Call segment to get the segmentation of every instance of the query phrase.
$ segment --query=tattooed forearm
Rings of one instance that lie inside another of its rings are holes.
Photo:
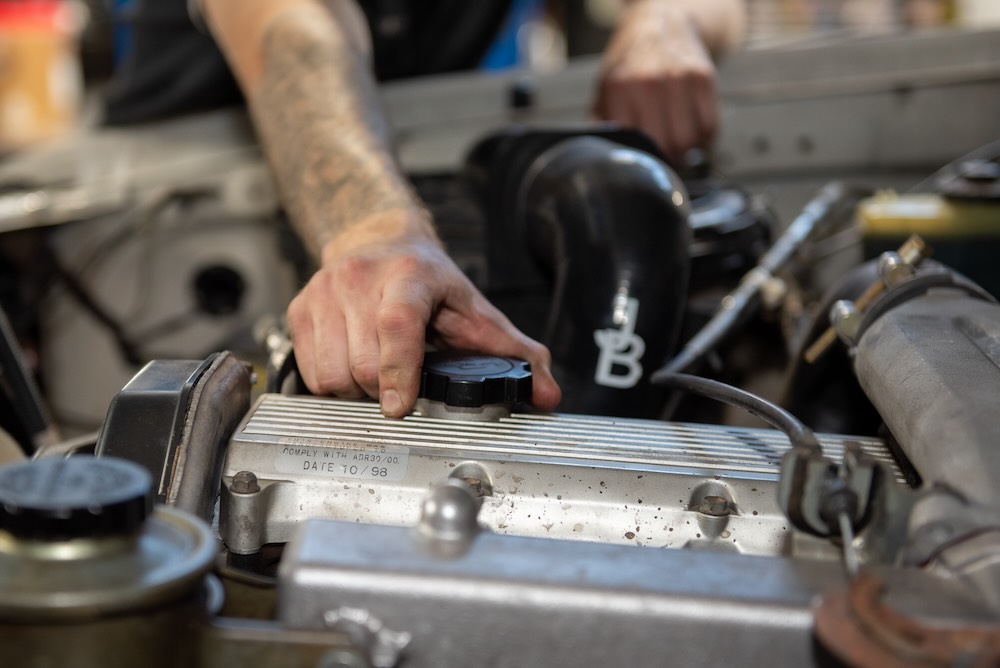
[[[392,159],[388,129],[380,108],[367,56],[348,40],[333,38],[325,25],[315,26],[315,13],[294,11],[282,15],[269,26],[262,40],[263,71],[250,100],[251,110],[293,223],[317,258],[324,245],[357,222],[393,210],[419,210],[419,205]]]

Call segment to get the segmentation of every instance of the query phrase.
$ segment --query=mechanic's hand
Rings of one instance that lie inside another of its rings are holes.
[[[602,72],[594,108],[596,117],[643,130],[658,144],[673,165],[682,167],[685,153],[691,148],[707,146],[715,136],[718,123],[714,65],[694,23],[682,8],[663,1],[644,0],[633,2],[626,6],[621,20],[604,54]]]
[[[549,350],[518,331],[507,318],[486,300],[446,254],[435,237],[414,225],[401,232],[392,224],[390,234],[361,231],[346,230],[324,247],[322,267],[288,307],[288,320],[300,373],[307,387],[314,393],[359,398],[366,395],[380,399],[382,412],[389,417],[403,417],[411,411],[417,398],[428,327],[448,347],[528,360],[533,370],[533,404],[541,410],[551,410],[559,403],[560,391],[551,374]]]

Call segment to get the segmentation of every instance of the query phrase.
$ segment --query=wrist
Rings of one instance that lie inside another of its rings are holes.
[[[625,0],[627,10],[648,12],[653,11],[659,12],[663,19],[678,22],[683,21],[698,38],[714,59],[718,58],[739,45],[746,31],[746,8],[743,0]]]
[[[415,206],[388,210],[365,216],[337,233],[322,244],[320,255],[321,263],[325,265],[361,247],[402,243],[411,244],[431,244],[440,248],[442,245],[433,226],[430,213],[422,207]]]
[[[665,22],[674,26],[681,26],[690,31],[700,39],[704,38],[701,24],[697,13],[687,2],[675,0],[628,0],[626,6],[626,12],[637,15],[635,20],[644,21],[655,21],[661,23]]]

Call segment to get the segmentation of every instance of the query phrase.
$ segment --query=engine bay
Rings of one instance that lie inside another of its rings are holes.
[[[702,168],[678,176],[641,134],[616,127],[554,123],[479,132],[456,169],[413,177],[458,265],[521,330],[548,345],[565,400],[556,414],[531,409],[531,368],[521,360],[428,350],[416,412],[400,420],[384,418],[375,402],[308,395],[295,373],[295,355],[278,311],[308,266],[289,234],[255,148],[213,150],[205,168],[220,180],[182,183],[183,167],[149,158],[158,148],[128,137],[133,155],[157,165],[158,191],[103,185],[18,184],[18,177],[64,166],[65,154],[30,157],[1,171],[0,223],[54,229],[36,251],[57,278],[45,284],[49,309],[2,325],[5,429],[30,458],[0,469],[0,663],[21,666],[303,666],[359,668],[442,666],[715,665],[988,666],[1000,664],[1000,454],[995,406],[1000,386],[1000,278],[995,265],[1000,214],[1000,146],[996,141],[951,158],[909,191],[884,190],[877,178],[830,180],[787,216],[772,206],[756,182]],[[14,331],[41,331],[44,401]],[[162,287],[160,271],[191,277],[182,289]],[[75,422],[82,436],[56,439],[53,425]],[[202,118],[202,127],[235,125],[227,116]],[[106,299],[108,286],[125,283],[124,296]],[[81,354],[80,342],[99,341],[92,356]]]

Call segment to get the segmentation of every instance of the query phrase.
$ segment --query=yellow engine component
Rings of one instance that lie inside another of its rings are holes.
[[[865,257],[876,258],[883,252],[893,250],[913,234],[919,235],[934,249],[933,254],[935,259],[957,270],[979,284],[995,296],[1000,297],[1000,270],[995,259],[1000,256],[1000,201],[986,198],[977,199],[948,197],[935,194],[898,194],[891,192],[882,192],[860,203],[857,212],[857,220],[863,237]]]

